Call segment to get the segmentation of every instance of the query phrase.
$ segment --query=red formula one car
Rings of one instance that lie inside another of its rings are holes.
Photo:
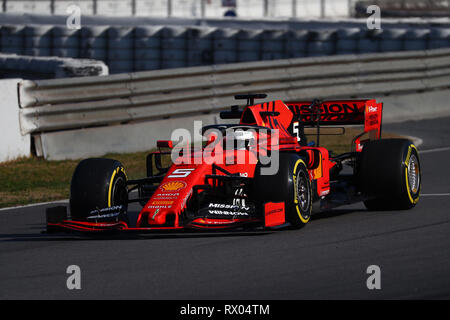
[[[158,230],[247,228],[302,227],[310,220],[313,204],[322,210],[362,201],[369,210],[411,209],[418,202],[421,184],[419,155],[413,143],[404,139],[381,139],[382,105],[374,100],[302,101],[284,103],[279,100],[255,104],[255,98],[266,98],[265,94],[236,95],[236,99],[247,99],[247,104],[241,111],[237,105],[220,114],[222,119],[240,119],[238,124],[209,125],[202,128],[203,143],[199,146],[193,145],[186,136],[178,141],[157,141],[158,150],[147,155],[147,177],[137,180],[129,180],[121,163],[115,160],[99,158],[82,160],[78,165],[72,177],[70,201],[70,219],[65,206],[47,209],[47,231],[73,230],[85,232],[124,231],[150,232]],[[332,126],[345,130],[344,125],[364,125],[364,130],[353,139],[351,152],[335,155],[320,146],[321,127]],[[128,211],[128,204],[137,201],[144,207],[133,220]],[[306,127],[315,127],[314,141],[307,142],[305,132]],[[163,157],[171,158],[169,165],[163,166]]]

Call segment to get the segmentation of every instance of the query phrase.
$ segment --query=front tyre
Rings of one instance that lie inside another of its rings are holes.
[[[128,203],[127,179],[124,167],[120,162],[112,159],[94,158],[83,160],[79,163],[74,172],[71,183],[70,196],[70,210],[72,219],[77,220],[85,220],[92,210],[101,209],[121,205],[125,211]]]
[[[312,207],[312,190],[308,172],[305,163],[298,155],[289,153],[280,153],[279,162],[279,168],[277,173],[273,175],[261,175],[261,164],[257,165],[255,170],[253,191],[254,197],[262,203],[267,202],[285,202],[285,209],[286,221],[294,228],[300,228],[308,223],[311,215]]]

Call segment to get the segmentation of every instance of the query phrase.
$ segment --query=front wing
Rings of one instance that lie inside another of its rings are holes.
[[[67,207],[63,206],[50,207],[46,211],[46,219],[47,233],[73,232],[94,234],[115,233],[119,232],[124,233],[146,233],[174,231],[189,230],[207,230],[230,229],[246,226],[252,226],[256,228],[270,228],[287,226],[285,215],[285,206],[284,202],[272,203],[274,202],[264,203],[263,210],[264,214],[259,216],[223,218],[214,218],[205,216],[201,214],[188,220],[180,226],[176,226],[166,227],[162,226],[142,227],[136,227],[130,226],[126,213],[121,210],[115,215],[111,214],[107,217],[100,217],[93,221],[80,221],[69,219],[67,212]],[[111,216],[118,217],[113,221],[103,221],[111,218]]]

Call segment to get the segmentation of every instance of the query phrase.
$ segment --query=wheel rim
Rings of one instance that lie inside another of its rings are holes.
[[[309,213],[310,197],[310,190],[308,186],[308,180],[304,173],[303,172],[299,172],[297,176],[296,182],[297,182],[296,188],[297,194],[297,200],[299,208],[300,208],[301,214],[304,218],[308,218],[309,217]]]
[[[128,196],[126,188],[126,184],[125,179],[119,176],[115,181],[113,187],[112,196],[113,194],[112,201],[112,205],[126,205],[127,203],[127,198]]]
[[[412,154],[408,162],[408,171],[407,169],[408,175],[408,180],[410,191],[414,194],[418,192],[419,187],[420,183],[420,170],[419,163],[417,157],[413,154]]]

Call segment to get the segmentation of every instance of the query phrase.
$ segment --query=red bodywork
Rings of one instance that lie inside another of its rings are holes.
[[[187,222],[181,220],[181,216],[193,195],[195,186],[213,184],[213,180],[205,178],[209,175],[237,174],[245,178],[253,178],[258,159],[257,152],[266,152],[274,147],[280,152],[288,151],[296,153],[305,158],[311,181],[315,180],[317,196],[322,197],[330,193],[330,170],[336,163],[329,155],[328,150],[322,147],[300,145],[296,131],[299,125],[309,126],[318,124],[322,126],[337,125],[364,125],[364,131],[354,139],[354,151],[361,152],[364,142],[360,140],[363,133],[369,133],[370,139],[379,139],[381,135],[382,105],[374,100],[340,100],[323,102],[315,114],[310,110],[311,101],[290,102],[286,103],[279,100],[244,107],[239,124],[244,125],[264,127],[278,131],[278,143],[261,148],[257,145],[251,145],[247,148],[227,150],[217,156],[216,151],[227,140],[215,141],[213,137],[208,137],[208,144],[202,148],[183,155],[177,160],[190,160],[190,164],[175,162],[170,168],[152,196],[139,213],[136,226],[132,228],[123,222],[107,222],[103,223],[67,221],[50,225],[81,231],[127,230],[132,231],[173,230],[188,228],[205,228],[210,229],[227,228],[246,223],[258,223],[267,227],[281,225],[285,222],[284,213],[284,203],[268,203],[264,205],[264,212],[260,218],[250,217],[233,217],[233,219],[211,219],[200,217]],[[273,139],[273,132],[269,131],[265,133],[256,132],[260,141]],[[227,164],[227,160],[240,158],[246,158],[245,164]],[[172,141],[158,141],[158,147],[173,147]],[[205,150],[214,143],[215,148],[205,156]],[[225,171],[216,170],[217,166]]]

